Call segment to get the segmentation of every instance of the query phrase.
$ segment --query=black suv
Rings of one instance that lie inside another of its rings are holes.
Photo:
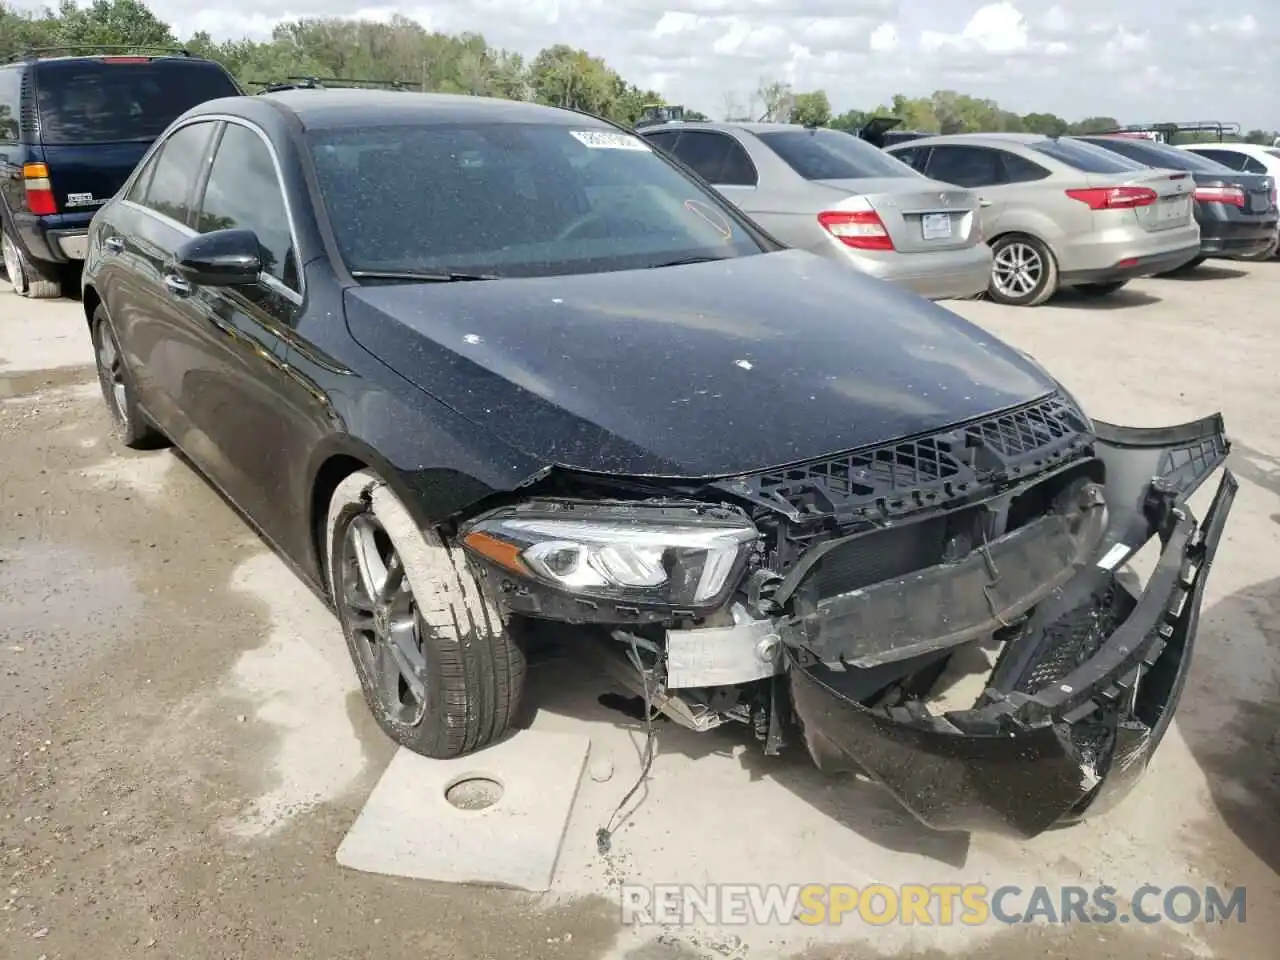
[[[155,138],[188,108],[209,100],[243,93],[229,73],[216,62],[166,48],[159,55],[108,52],[111,48],[79,48],[80,53],[93,49],[92,55],[70,55],[70,48],[32,50],[0,63],[0,241],[4,270],[17,293],[34,298],[59,297],[65,277],[84,260],[86,230],[95,212],[121,187]]]

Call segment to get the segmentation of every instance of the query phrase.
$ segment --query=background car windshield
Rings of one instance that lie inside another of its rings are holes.
[[[586,122],[579,126],[543,124],[434,124],[318,130],[308,134],[324,202],[346,265],[351,271],[467,272],[512,277],[545,276],[652,267],[688,258],[729,258],[761,253],[763,248],[718,199],[676,169],[637,136]]]
[[[36,69],[36,86],[41,139],[44,144],[84,144],[154,139],[187,109],[208,100],[240,94],[230,76],[215,64],[201,61],[155,60],[141,63],[91,59],[41,62]]]
[[[1102,174],[1124,173],[1144,169],[1147,165],[1087,142],[1061,139],[1049,139],[1030,145],[1033,150],[1055,159],[1082,172]]]
[[[1150,167],[1209,173],[1222,173],[1233,172],[1229,167],[1211,159],[1188,151],[1183,151],[1173,147],[1144,140],[1117,137],[1108,139],[1106,148]]]
[[[827,129],[789,130],[759,133],[757,137],[803,178],[810,180],[831,180],[893,177],[906,178],[920,178],[921,174],[899,160],[853,134]]]

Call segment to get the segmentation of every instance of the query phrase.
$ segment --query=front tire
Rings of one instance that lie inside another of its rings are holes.
[[[3,263],[8,280],[14,292],[21,296],[33,299],[55,299],[60,297],[62,292],[61,283],[53,266],[34,263],[25,254],[8,228],[0,227],[0,259]]]
[[[525,674],[525,656],[460,549],[432,529],[422,530],[388,486],[370,471],[358,471],[340,484],[330,501],[326,526],[328,584],[365,699],[380,727],[397,743],[423,756],[443,759],[464,755],[497,741],[511,726],[518,710]]]
[[[116,437],[125,446],[131,449],[152,449],[167,444],[166,438],[150,424],[138,405],[135,386],[124,362],[122,352],[104,308],[100,304],[95,310],[91,324],[91,336],[99,382]]]
[[[1022,234],[1009,234],[999,238],[992,244],[993,256],[991,277],[987,294],[995,302],[1013,306],[1038,306],[1053,296],[1058,287],[1058,268],[1054,256],[1045,244],[1036,238]]]

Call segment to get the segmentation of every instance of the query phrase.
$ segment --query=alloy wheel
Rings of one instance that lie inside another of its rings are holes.
[[[993,258],[992,276],[993,284],[1002,295],[1011,299],[1020,299],[1028,296],[1039,286],[1044,274],[1044,262],[1039,252],[1029,244],[1017,241],[1003,245]]]
[[[107,327],[103,321],[98,326],[97,363],[99,376],[106,402],[113,418],[122,429],[128,427],[129,420],[126,382],[122,360],[112,332]]]
[[[387,717],[407,727],[419,724],[426,710],[425,656],[423,650],[423,634],[415,598],[405,574],[403,562],[383,527],[368,510],[352,519],[344,535],[339,572],[339,598],[364,674]]]

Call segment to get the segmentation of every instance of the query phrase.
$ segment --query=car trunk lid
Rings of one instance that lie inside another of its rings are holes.
[[[1248,173],[1210,174],[1198,172],[1195,176],[1196,198],[1198,202],[1225,203],[1235,211],[1234,219],[1262,220],[1275,215],[1276,199],[1276,180],[1268,175]]]
[[[1146,231],[1155,232],[1188,226],[1193,219],[1193,199],[1195,184],[1190,174],[1184,171],[1150,170],[1118,174],[1091,174],[1087,176],[1088,188],[1071,194],[1089,204],[1098,213],[1125,217],[1132,216]]]
[[[971,191],[930,180],[912,177],[813,181],[821,185],[847,194],[848,198],[831,209],[839,210],[868,208],[877,215],[897,251],[907,253],[957,249],[973,245],[978,241],[977,196]]]

